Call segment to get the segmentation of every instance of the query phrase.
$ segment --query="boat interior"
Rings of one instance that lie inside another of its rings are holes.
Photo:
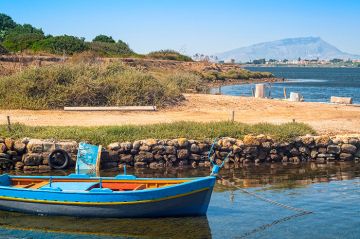
[[[42,177],[36,178],[38,177],[11,177],[7,176],[8,175],[2,175],[0,179],[0,185],[5,186],[17,188],[32,189],[43,189],[56,188],[62,191],[89,191],[95,189],[107,189],[113,191],[135,191],[139,190],[159,188],[173,185],[183,183],[190,180],[183,179],[185,180],[179,179],[158,179],[125,179],[103,178],[92,178],[86,179],[78,178],[56,177],[52,178],[50,177],[46,178]],[[8,179],[4,178],[4,176],[8,177]]]

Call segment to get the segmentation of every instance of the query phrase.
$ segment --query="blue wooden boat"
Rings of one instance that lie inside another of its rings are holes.
[[[212,176],[196,178],[138,178],[132,175],[119,175],[115,177],[92,177],[88,175],[76,174],[71,174],[68,176],[16,176],[4,174],[0,176],[0,209],[5,210],[36,214],[45,215],[58,215],[82,217],[157,217],[184,216],[200,216],[206,214],[216,177]]]

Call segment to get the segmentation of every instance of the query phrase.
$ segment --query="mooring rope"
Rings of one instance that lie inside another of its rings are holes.
[[[296,214],[295,214],[278,219],[268,224],[264,224],[250,231],[245,233],[237,238],[245,238],[251,235],[267,229],[277,224],[279,224],[304,215],[312,214],[314,212],[300,208],[296,208],[264,197],[256,193],[252,192],[249,191],[236,185],[232,182],[223,178],[219,175],[216,176],[227,184],[238,189],[239,190],[243,193],[250,195],[258,199],[269,203],[280,207],[285,209],[297,212]]]
[[[240,190],[242,192],[246,194],[248,194],[261,200],[277,206],[290,210],[307,214],[310,214],[314,212],[310,211],[301,208],[297,208],[272,200],[264,197],[255,193],[249,191],[236,185],[228,180],[225,179],[221,177],[218,177],[223,181],[224,181],[231,186],[236,188]]]

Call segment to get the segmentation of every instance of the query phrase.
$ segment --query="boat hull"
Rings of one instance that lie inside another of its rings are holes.
[[[110,192],[106,191],[102,192],[67,192],[40,190],[16,189],[9,187],[0,187],[0,209],[3,210],[42,215],[50,215],[80,217],[96,217],[119,218],[150,217],[169,217],[192,216],[201,216],[205,215],[208,207],[215,182],[215,178],[211,177],[205,177],[177,185],[162,188],[129,192]]]
[[[114,205],[70,205],[58,204],[42,203],[18,201],[0,200],[0,209],[4,210],[43,215],[73,216],[82,217],[111,217],[115,218],[136,217],[159,217],[182,216],[205,216],[211,196],[212,188],[208,189],[204,190],[187,195],[179,197],[152,202]]]

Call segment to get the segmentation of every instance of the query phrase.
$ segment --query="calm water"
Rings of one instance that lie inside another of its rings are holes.
[[[257,71],[263,71],[272,72],[276,77],[285,78],[289,80],[288,82],[271,84],[271,97],[276,98],[284,98],[283,91],[284,87],[286,87],[288,96],[289,97],[290,92],[300,92],[304,97],[305,101],[316,102],[329,102],[331,96],[352,97],[355,104],[356,103],[360,103],[360,68],[321,68],[299,67],[250,67],[246,69]],[[251,90],[254,86],[253,84],[241,85],[225,86],[221,88],[222,94],[232,95],[251,96]]]
[[[360,163],[338,163],[319,165],[312,163],[294,165],[290,164],[286,165],[277,164],[223,169],[222,174],[237,185],[243,187],[262,196],[296,207],[300,207],[315,213],[282,221],[281,220],[296,213],[259,200],[228,186],[217,184],[209,208],[207,217],[187,218],[141,219],[89,219],[81,218],[36,216],[0,211],[0,238],[65,238],[69,239],[74,238],[360,238]],[[132,173],[142,177],[176,177],[209,175],[207,170],[193,170],[165,170],[161,171],[143,170],[132,171]],[[108,176],[117,174],[119,172],[103,172],[102,174]],[[69,173],[60,171],[56,175]],[[279,219],[281,223],[274,223]]]

